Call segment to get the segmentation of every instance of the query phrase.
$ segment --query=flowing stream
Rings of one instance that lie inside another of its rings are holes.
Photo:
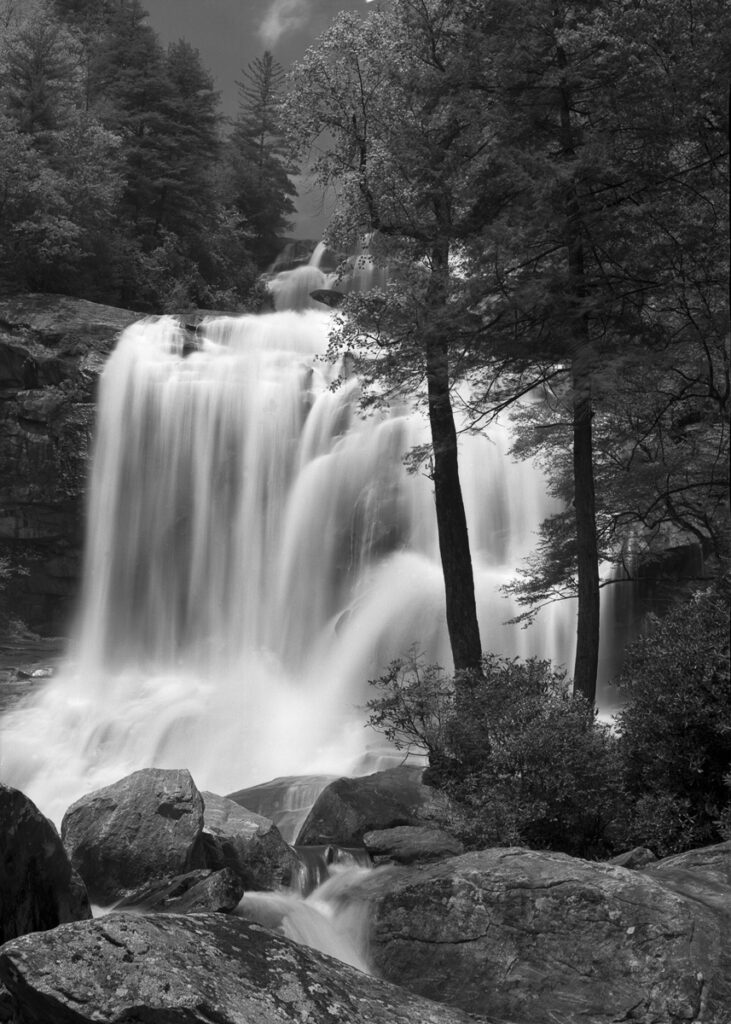
[[[289,774],[363,774],[395,760],[362,721],[369,679],[411,647],[448,667],[449,661],[431,483],[424,475],[408,475],[401,460],[411,447],[427,440],[424,418],[405,407],[363,419],[358,410],[358,381],[353,377],[337,390],[329,388],[335,372],[322,358],[330,329],[330,312],[280,310],[272,313],[213,319],[198,328],[198,350],[189,353],[180,323],[167,317],[138,322],[123,333],[102,374],[90,494],[83,594],[74,643],[61,673],[34,700],[6,714],[0,724],[1,778],[24,791],[55,821],[78,796],[142,767],[189,767],[198,788],[223,793]],[[511,462],[507,429],[498,425],[487,437],[463,437],[461,460],[484,648],[506,654],[543,656],[564,664],[571,659],[576,610],[568,603],[547,608],[529,631],[503,624],[516,610],[498,591],[534,543],[537,524],[553,509],[541,475],[532,464]]]

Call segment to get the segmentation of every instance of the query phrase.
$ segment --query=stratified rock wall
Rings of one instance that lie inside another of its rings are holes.
[[[84,497],[94,415],[97,378],[121,330],[140,317],[136,313],[63,296],[31,294],[0,299],[0,557],[7,557],[16,571],[0,592],[0,617],[12,616],[42,635],[65,634],[79,588],[83,526]]]

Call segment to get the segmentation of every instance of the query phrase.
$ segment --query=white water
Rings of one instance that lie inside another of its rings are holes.
[[[287,892],[246,893],[235,912],[240,916],[257,922],[267,928],[279,931],[288,938],[327,954],[364,972],[369,972],[368,953],[368,903],[351,898],[351,889],[373,871],[384,870],[351,865],[345,866],[333,865],[329,870],[330,877],[309,895],[305,897],[295,891]]]
[[[367,699],[367,680],[413,644],[433,660],[450,664],[430,480],[407,474],[400,460],[413,444],[426,440],[423,419],[395,409],[389,418],[359,418],[356,380],[334,393],[328,389],[330,370],[319,358],[327,343],[329,312],[306,311],[218,319],[202,327],[203,350],[182,358],[183,333],[170,317],[137,324],[125,331],[102,376],[89,515],[84,594],[76,640],[65,669],[32,706],[18,708],[0,724],[1,778],[24,791],[57,822],[74,798],[142,767],[189,767],[199,788],[225,793],[278,776],[307,773],[356,774],[379,767],[378,737],[363,727],[359,706]],[[572,654],[575,612],[571,605],[549,607],[530,631],[501,625],[516,609],[497,592],[533,544],[536,526],[552,509],[540,474],[528,463],[511,463],[505,431],[496,427],[489,439],[469,437],[462,442],[461,469],[470,527],[484,649],[512,655],[539,655],[564,664]]]

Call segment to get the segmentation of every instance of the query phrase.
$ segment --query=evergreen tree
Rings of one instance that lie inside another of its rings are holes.
[[[690,535],[720,552],[728,520],[723,511],[728,444],[728,369],[726,287],[727,245],[725,180],[727,153],[722,70],[726,64],[728,9],[710,0],[689,9],[679,4],[631,6],[497,4],[489,9],[498,75],[496,133],[502,144],[518,154],[528,196],[511,205],[509,223],[515,255],[497,284],[521,327],[525,344],[568,372],[549,389],[552,408],[535,406],[524,415],[533,425],[520,447],[544,454],[557,495],[577,506],[573,525],[570,513],[560,513],[544,524],[541,547],[515,592],[528,603],[578,591],[580,623],[575,684],[591,697],[595,672],[586,667],[598,648],[598,557],[629,565],[638,547],[667,545]],[[596,545],[590,555],[580,542],[579,496],[590,495],[589,456],[597,485],[593,505]],[[584,430],[583,471],[577,461],[576,408],[580,398],[591,399],[591,423]],[[591,631],[581,617],[588,598],[581,588],[582,565],[585,579],[591,577]],[[566,413],[573,408],[574,448],[565,433]],[[579,358],[584,367],[584,385],[575,377]],[[683,421],[697,425],[690,432],[677,429]]]
[[[279,121],[279,106],[284,77],[283,70],[268,51],[248,64],[238,85],[240,98],[238,115],[230,140],[231,186],[232,202],[250,236],[254,258],[260,269],[267,268],[282,247],[282,237],[290,227],[289,218],[295,209],[292,199],[296,194],[285,157],[285,147]]]
[[[50,7],[41,3],[31,6],[5,35],[0,60],[0,135],[2,139],[0,182],[3,198],[0,208],[0,275],[10,285],[41,290],[83,292],[95,274],[97,246],[100,239],[110,228],[111,215],[119,193],[120,180],[116,172],[117,137],[106,131],[83,111],[83,97],[77,59],[79,47],[75,37],[56,20]]]
[[[3,48],[1,83],[4,110],[20,131],[32,137],[33,145],[41,149],[48,149],[51,145],[50,136],[70,122],[76,109],[79,92],[79,79],[77,74],[78,46],[72,35],[43,7],[38,7],[6,36]]]

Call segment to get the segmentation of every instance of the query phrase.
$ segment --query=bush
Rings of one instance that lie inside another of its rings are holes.
[[[469,847],[516,845],[559,850],[581,856],[600,856],[609,851],[607,833],[616,812],[618,793],[615,743],[608,727],[599,722],[584,698],[570,694],[564,673],[552,669],[549,662],[532,659],[524,662],[487,655],[483,663],[483,677],[462,682],[456,689],[453,682],[438,666],[421,666],[415,658],[395,663],[376,683],[383,695],[369,702],[370,722],[401,749],[420,749],[429,754],[429,781],[446,790],[463,809],[451,825]]]
[[[729,673],[729,597],[717,588],[701,592],[660,619],[653,619],[649,633],[630,645],[619,683],[626,693],[627,701],[617,720],[623,781],[627,797],[623,828],[626,845],[642,842],[661,856],[722,840],[731,819],[731,794],[725,780],[731,768],[731,679]]]

